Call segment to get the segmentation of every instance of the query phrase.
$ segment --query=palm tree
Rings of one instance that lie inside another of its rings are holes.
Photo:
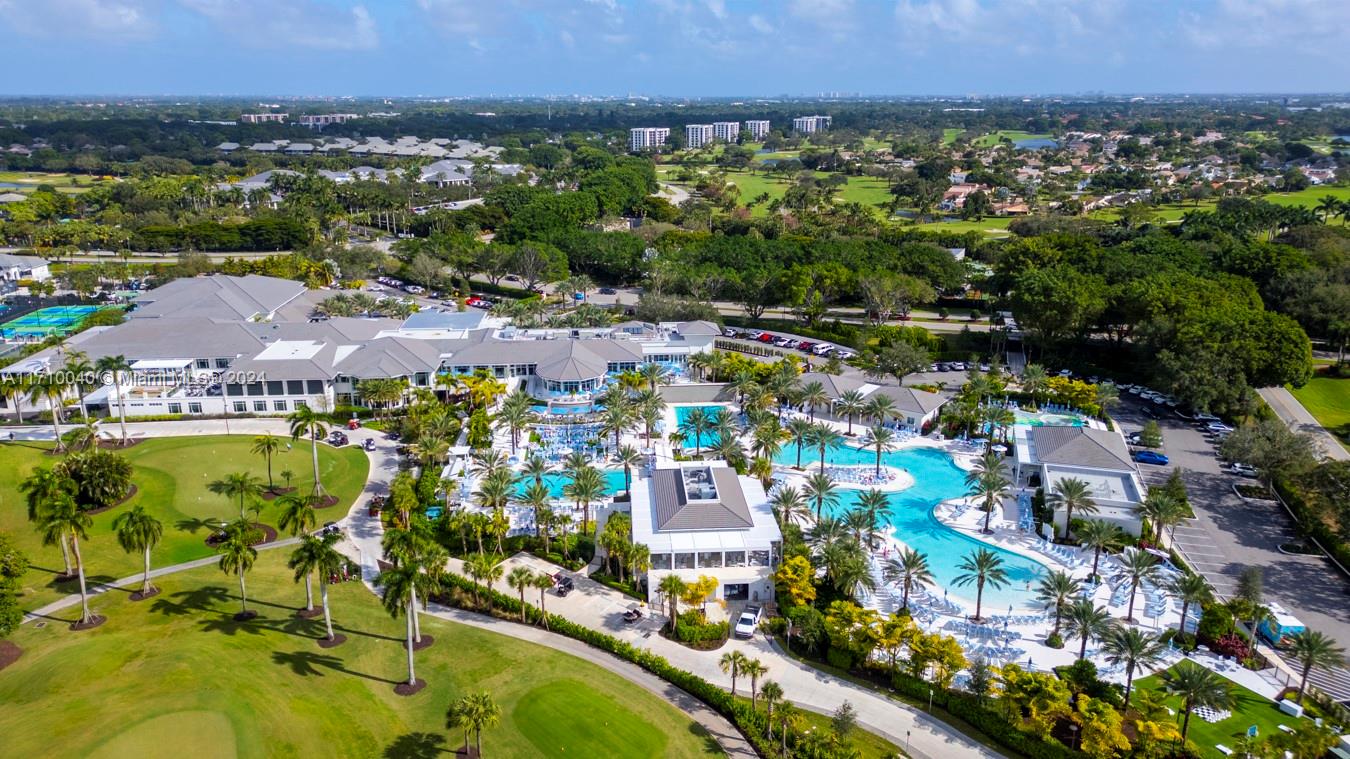
[[[502,712],[500,706],[495,703],[487,692],[465,695],[452,705],[447,714],[447,723],[449,727],[463,729],[465,737],[465,748],[464,753],[468,755],[468,735],[471,730],[475,736],[475,754],[481,757],[482,731],[499,723]]]
[[[1103,650],[1109,663],[1124,667],[1126,676],[1125,691],[1122,713],[1128,713],[1133,678],[1137,669],[1145,669],[1155,667],[1162,658],[1166,648],[1159,638],[1135,628],[1114,627],[1103,638]]]
[[[273,456],[282,450],[282,441],[272,434],[262,434],[254,437],[251,449],[252,453],[263,456],[266,462],[267,470],[268,491],[275,492],[272,470]]]
[[[897,413],[895,400],[889,396],[874,392],[865,403],[865,407],[862,413],[863,417],[870,419],[877,425],[883,425],[895,417]]]
[[[1024,367],[1020,381],[1021,390],[1031,396],[1033,408],[1038,404],[1038,396],[1045,391],[1048,381],[1048,375],[1043,366],[1036,364],[1029,364]]]
[[[616,461],[624,468],[625,482],[625,495],[631,498],[632,469],[640,464],[645,460],[645,456],[632,445],[624,445],[617,448]]]
[[[1346,661],[1345,649],[1336,644],[1335,640],[1319,631],[1303,629],[1290,636],[1289,653],[1301,664],[1300,683],[1295,702],[1302,704],[1309,676],[1313,669],[1330,670],[1344,666]]]
[[[749,661],[747,657],[739,651],[733,651],[728,653],[724,653],[719,660],[719,667],[723,673],[729,673],[731,678],[731,694],[735,698],[737,686],[737,680],[745,664]]]
[[[838,505],[839,499],[838,489],[832,478],[825,474],[817,472],[808,476],[804,484],[804,494],[808,501],[814,502],[815,508],[815,517],[818,522],[821,518],[827,504],[832,511]]]
[[[526,566],[515,566],[508,574],[506,578],[508,584],[519,592],[521,607],[521,621],[523,624],[526,620],[525,589],[534,587],[535,573]]]
[[[1079,659],[1085,658],[1087,645],[1090,639],[1100,638],[1112,628],[1113,624],[1107,608],[1094,606],[1091,599],[1083,598],[1070,605],[1064,617],[1066,634],[1071,638],[1079,638],[1081,642],[1080,646]]]
[[[259,479],[245,472],[234,472],[226,475],[221,479],[212,482],[207,485],[207,489],[211,492],[232,499],[238,498],[240,519],[244,519],[246,512],[246,500],[261,495],[263,487]]]
[[[416,615],[417,586],[422,584],[420,568],[414,564],[404,564],[382,572],[377,579],[377,584],[383,588],[384,593],[382,602],[387,612],[396,620],[400,615],[406,615],[406,630],[405,643],[408,669],[407,688],[411,689],[417,686],[414,662],[414,640],[415,636],[413,619]]]
[[[797,400],[808,409],[810,420],[815,422],[815,414],[818,407],[827,405],[829,401],[829,396],[822,383],[813,381],[803,385]]]
[[[670,631],[673,635],[675,630],[678,616],[678,604],[680,596],[687,590],[687,585],[678,575],[668,574],[663,577],[658,585],[659,592],[670,602]]]
[[[842,436],[831,427],[824,424],[815,424],[808,439],[812,446],[817,449],[819,456],[819,472],[823,474],[827,450],[842,444],[843,440]]]
[[[1170,695],[1180,696],[1183,702],[1183,721],[1180,738],[1184,741],[1188,732],[1191,715],[1194,708],[1203,706],[1215,709],[1228,708],[1233,704],[1233,695],[1227,680],[1222,675],[1192,662],[1183,660],[1174,667],[1163,673],[1163,690]]]
[[[1008,493],[1011,483],[1006,465],[1001,455],[988,450],[976,463],[975,467],[966,475],[965,482],[970,489],[968,495],[980,498],[983,502],[982,507],[986,514],[982,533],[991,534],[990,522],[995,503]]]
[[[78,624],[87,625],[94,622],[95,618],[89,608],[84,567],[80,551],[79,542],[80,538],[88,539],[88,531],[92,524],[92,520],[84,511],[79,508],[74,498],[68,493],[60,492],[48,503],[46,508],[39,513],[39,528],[43,534],[44,542],[48,544],[60,541],[69,541],[74,557],[81,599],[81,617]]]
[[[1078,478],[1066,478],[1057,481],[1047,499],[1048,503],[1057,510],[1062,506],[1066,512],[1063,540],[1068,539],[1073,511],[1077,510],[1081,513],[1090,515],[1098,513],[1098,507],[1090,495],[1090,487],[1088,483]]]
[[[902,548],[895,558],[889,559],[883,568],[883,578],[889,582],[898,582],[902,590],[902,609],[908,609],[908,600],[912,589],[918,582],[932,583],[934,579],[925,554],[909,548]]]
[[[1165,490],[1156,487],[1150,489],[1144,501],[1136,507],[1136,514],[1149,522],[1154,543],[1160,543],[1164,528],[1178,523],[1188,516],[1188,510],[1185,504]]]
[[[257,557],[257,550],[248,542],[246,532],[240,524],[227,529],[227,538],[217,547],[220,553],[219,566],[224,573],[237,575],[240,589],[241,611],[235,618],[240,621],[251,618],[254,614],[247,609],[245,575],[252,568]]]
[[[1009,580],[1002,557],[993,551],[985,548],[979,548],[966,555],[957,567],[963,572],[954,579],[954,584],[963,587],[974,583],[977,589],[977,606],[973,621],[978,622],[982,621],[982,595],[986,584],[997,589],[1007,585]]]
[[[291,436],[293,440],[297,440],[302,436],[309,435],[311,442],[313,475],[314,481],[312,493],[321,497],[325,495],[325,491],[322,485],[318,457],[318,441],[328,433],[324,423],[325,416],[307,404],[297,406],[294,411],[286,417],[290,425]]]
[[[651,392],[657,392],[658,386],[669,383],[670,373],[666,368],[659,364],[655,363],[648,363],[641,366],[638,371],[642,378],[646,381]]]
[[[1125,534],[1121,528],[1103,520],[1089,520],[1083,525],[1078,534],[1079,539],[1083,546],[1090,548],[1094,551],[1094,560],[1091,573],[1093,577],[1097,576],[1100,557],[1103,551],[1109,551],[1120,547],[1125,542]]]
[[[553,579],[548,573],[540,572],[534,575],[532,582],[532,586],[539,591],[540,603],[540,617],[546,629],[549,629],[548,614],[546,610],[545,599],[547,591],[553,587]]]
[[[1054,608],[1055,623],[1052,635],[1058,636],[1060,632],[1063,609],[1081,590],[1081,582],[1062,570],[1054,570],[1042,578],[1037,586],[1036,597],[1045,607]]]
[[[547,460],[536,454],[532,453],[524,459],[520,468],[519,473],[522,479],[530,479],[536,484],[542,484],[543,477],[550,471],[551,465]]]
[[[701,451],[702,437],[712,429],[712,421],[707,412],[702,407],[697,407],[690,410],[683,422],[679,426],[679,431],[694,438],[696,446],[696,458],[701,457]]]
[[[768,669],[759,659],[747,659],[740,664],[740,674],[749,677],[751,681],[751,690],[752,710],[757,709],[758,689],[758,682],[760,677],[767,673]]]
[[[102,375],[111,377],[113,381],[114,391],[118,399],[118,407],[121,436],[121,445],[126,446],[129,442],[126,427],[126,406],[121,391],[121,383],[124,374],[132,371],[131,363],[122,355],[100,357],[96,363],[96,370]]]
[[[493,584],[502,577],[505,571],[500,562],[496,561],[490,554],[478,553],[467,558],[464,563],[464,570],[477,585],[481,585],[490,591]],[[478,602],[478,590],[475,586],[474,591],[475,606]],[[492,596],[489,592],[487,596],[490,610],[492,603]]]
[[[875,461],[874,472],[876,476],[880,477],[880,469],[883,453],[893,448],[896,442],[896,433],[890,428],[877,424],[868,429],[864,442],[865,446],[875,450]]]
[[[576,472],[572,481],[564,486],[564,495],[573,500],[583,509],[583,515],[582,534],[589,534],[589,508],[591,504],[603,498],[605,491],[605,484],[602,476],[599,471],[591,467],[587,467]]]
[[[119,544],[127,553],[139,552],[143,553],[143,585],[139,594],[133,594],[133,600],[140,600],[151,596],[156,592],[150,581],[150,552],[163,537],[163,524],[140,505],[136,505],[130,510],[119,515],[114,519],[112,526]]]
[[[803,523],[810,512],[807,507],[807,501],[800,491],[794,487],[781,485],[773,491],[770,500],[771,509],[778,519],[780,527],[792,523]]]
[[[288,559],[287,567],[294,570],[294,581],[298,583],[303,579],[306,590],[306,602],[305,611],[312,613],[313,607],[310,584],[312,575],[317,572],[320,576],[321,593],[326,593],[327,576],[342,567],[340,561],[336,562],[336,566],[332,566],[334,556],[339,556],[331,546],[336,539],[335,535],[318,536],[306,534]],[[327,615],[327,603],[325,594],[323,601],[325,615]],[[333,637],[330,623],[328,633],[329,640]]]
[[[850,390],[841,394],[834,404],[834,412],[836,416],[844,416],[848,422],[847,435],[851,437],[852,435],[854,417],[864,413],[866,406],[862,393],[856,390]]]
[[[512,456],[517,452],[519,434],[529,423],[533,416],[530,397],[517,392],[508,396],[496,414],[496,421],[500,427],[504,427],[508,430],[511,441],[511,450]],[[518,397],[524,399],[518,401]]]
[[[1157,557],[1146,551],[1136,549],[1128,552],[1123,556],[1122,563],[1124,574],[1130,584],[1130,601],[1128,607],[1126,621],[1134,624],[1133,610],[1137,595],[1137,590],[1142,583],[1155,581],[1160,571],[1160,563]]]
[[[1182,604],[1179,632],[1184,633],[1189,609],[1194,605],[1198,606],[1210,602],[1213,598],[1213,594],[1208,582],[1200,575],[1188,572],[1178,577],[1169,585],[1168,589]]]
[[[774,708],[783,700],[784,692],[781,686],[773,681],[765,681],[760,688],[759,695],[766,705],[766,724],[768,732],[768,737],[771,741],[773,736],[772,730]]]
[[[62,437],[61,420],[61,405],[67,386],[63,374],[54,373],[43,375],[35,376],[28,385],[28,392],[29,400],[35,403],[40,400],[46,400],[52,419],[55,436],[55,451],[65,451],[65,444]]]
[[[333,630],[328,594],[329,578],[341,572],[347,559],[333,547],[339,538],[337,534],[330,533],[319,536],[305,536],[304,541],[313,541],[312,554],[307,561],[310,565],[306,574],[315,573],[319,577],[320,600],[326,627],[326,639],[331,643],[337,640]],[[302,567],[295,566],[297,573],[301,572]]]
[[[791,440],[796,444],[797,452],[795,468],[799,470],[802,468],[801,461],[803,448],[815,428],[813,424],[805,419],[794,418],[787,421],[786,428]]]
[[[633,404],[625,398],[619,402],[612,403],[606,407],[601,417],[600,434],[612,434],[614,438],[614,449],[617,451],[621,444],[621,435],[637,422],[637,410]]]

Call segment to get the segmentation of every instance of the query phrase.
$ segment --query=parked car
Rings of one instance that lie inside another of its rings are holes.
[[[1231,472],[1240,476],[1250,478],[1256,478],[1258,475],[1257,469],[1247,464],[1234,462],[1230,467]]]
[[[1197,413],[1192,417],[1197,423],[1208,424],[1222,421],[1218,417],[1207,413]]]
[[[836,350],[835,346],[825,343],[821,343],[814,346],[811,350],[812,353],[819,356],[825,356]]]
[[[810,352],[816,347],[816,343],[808,341],[802,341],[796,346],[798,350],[805,352]]]
[[[1206,425],[1205,429],[1212,434],[1226,433],[1230,433],[1234,431],[1234,428],[1222,422],[1211,422]]]
[[[761,333],[755,338],[760,342],[765,343],[769,343],[773,342],[775,338],[772,334],[768,333]]]
[[[857,353],[851,349],[841,348],[835,348],[832,355],[842,360],[847,360],[856,357]]]
[[[738,332],[734,328],[728,327],[723,327],[722,332],[723,336],[730,338],[734,338],[738,336]]]
[[[602,287],[598,290],[599,294],[608,295],[616,295],[616,290],[611,287]]]
[[[1134,452],[1133,458],[1136,462],[1160,466],[1169,464],[1168,457],[1158,452],[1147,450],[1143,450]]]
[[[752,638],[762,615],[762,610],[760,606],[756,605],[751,605],[746,607],[739,617],[734,628],[734,634],[736,638],[747,639]]]
[[[560,571],[551,575],[554,585],[554,589],[558,596],[564,597],[574,589],[574,583],[572,579],[564,575]]]
[[[482,309],[489,309],[493,306],[490,302],[482,298],[476,297],[470,297],[466,299],[465,304],[470,307]]]

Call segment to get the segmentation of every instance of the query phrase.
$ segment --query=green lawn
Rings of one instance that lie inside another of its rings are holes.
[[[1004,138],[1016,142],[1020,140],[1031,139],[1050,139],[1050,134],[1036,134],[1018,130],[1000,130],[993,133],[984,135],[974,140],[973,144],[978,147],[990,147],[996,145]]]
[[[957,139],[961,135],[966,131],[961,128],[943,128],[942,144],[944,146],[953,144]]]
[[[1230,681],[1235,702],[1231,710],[1233,715],[1219,723],[1211,723],[1192,715],[1187,738],[1197,746],[1201,756],[1210,759],[1222,759],[1224,755],[1215,748],[1219,743],[1233,749],[1235,741],[1242,737],[1250,726],[1257,725],[1259,736],[1266,736],[1279,733],[1278,724],[1293,726],[1297,718],[1281,713],[1275,702]],[[1135,681],[1135,688],[1158,690],[1162,689],[1162,680],[1157,674]],[[1179,727],[1181,712],[1181,699],[1175,697],[1167,699],[1167,705],[1177,713]]]
[[[126,503],[94,516],[88,541],[81,542],[88,580],[107,581],[127,576],[141,570],[141,557],[125,554],[117,544],[110,527],[117,515],[140,503],[164,523],[164,538],[152,555],[154,565],[176,564],[213,553],[203,542],[210,532],[203,520],[238,518],[238,504],[206,490],[206,484],[232,472],[247,471],[266,481],[266,468],[262,458],[251,453],[252,436],[208,436],[147,439],[123,452],[134,467],[133,480],[138,492]],[[77,590],[77,582],[53,583],[53,576],[62,569],[59,547],[43,547],[36,531],[27,520],[25,501],[17,486],[36,466],[50,466],[56,459],[34,444],[0,444],[0,471],[7,473],[0,483],[0,531],[10,533],[33,564],[21,585],[23,607],[30,610]],[[338,505],[318,511],[320,522],[341,518],[364,486],[368,470],[368,456],[356,446],[336,449],[320,444],[320,471],[326,489],[341,499]],[[302,442],[274,457],[273,469],[278,485],[283,485],[280,473],[288,469],[295,474],[293,485],[307,493],[312,484],[310,448]],[[259,519],[275,527],[280,508],[272,501],[263,501]]]
[[[887,759],[904,755],[901,749],[878,735],[856,727],[849,739],[849,745],[858,752],[857,759]],[[798,710],[806,726],[817,732],[829,733],[832,729],[830,716],[804,710]]]
[[[1315,417],[1320,424],[1338,438],[1342,443],[1350,447],[1350,379],[1339,379],[1322,376],[1315,376],[1303,388],[1287,388],[1303,406]]]
[[[329,596],[335,624],[349,640],[331,651],[317,647],[323,621],[293,617],[304,596],[284,566],[284,550],[263,553],[247,578],[250,603],[262,616],[242,625],[231,618],[238,608],[237,583],[212,566],[159,579],[160,597],[135,604],[122,592],[100,598],[98,608],[109,621],[95,630],[72,634],[62,622],[23,626],[12,638],[26,653],[0,676],[0,726],[5,756],[223,759],[237,757],[443,757],[461,746],[461,733],[445,728],[445,710],[457,698],[470,692],[487,691],[503,711],[500,724],[483,732],[484,749],[490,756],[699,757],[721,755],[703,729],[661,699],[602,668],[558,652],[490,632],[424,617],[421,630],[435,638],[433,646],[416,654],[417,674],[429,685],[413,697],[396,696],[392,686],[406,677],[403,621],[391,619],[368,589],[355,581],[334,586]]]
[[[1003,237],[1011,234],[1007,229],[1010,222],[1018,217],[1000,217],[990,216],[977,221],[954,219],[950,221],[934,222],[919,224],[915,228],[931,231],[962,233],[974,231],[979,232],[991,237]]]
[[[61,173],[6,171],[0,171],[0,183],[18,185],[18,187],[0,187],[0,192],[13,192],[28,193],[33,191],[40,185],[50,185],[59,192],[74,193],[86,192],[92,185],[111,180],[99,180],[92,176]]]

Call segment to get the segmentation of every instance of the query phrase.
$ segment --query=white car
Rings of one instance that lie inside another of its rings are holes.
[[[1193,418],[1196,422],[1205,423],[1207,424],[1221,421],[1218,417],[1207,413],[1198,413]]]
[[[1215,433],[1230,433],[1234,431],[1234,428],[1221,422],[1211,422],[1206,425],[1206,429],[1210,432]]]
[[[1241,463],[1233,463],[1230,468],[1233,473],[1243,477],[1254,478],[1258,476],[1257,470],[1253,467],[1247,464]]]
[[[747,639],[752,638],[762,615],[762,610],[760,606],[755,605],[751,605],[746,607],[739,617],[734,627],[734,634],[736,638]]]
[[[818,356],[823,356],[835,350],[835,347],[829,344],[821,343],[811,349],[812,353]]]

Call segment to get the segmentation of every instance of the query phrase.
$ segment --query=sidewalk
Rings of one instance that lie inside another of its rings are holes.
[[[575,590],[563,599],[550,594],[545,606],[549,611],[660,655],[676,666],[729,689],[730,676],[721,672],[718,662],[724,653],[737,650],[764,663],[769,668],[765,678],[781,684],[788,700],[812,711],[830,714],[847,700],[856,708],[860,725],[901,747],[908,745],[911,756],[933,759],[955,757],[1002,757],[999,753],[978,743],[931,716],[863,687],[800,663],[784,654],[765,635],[749,640],[732,640],[716,651],[694,651],[659,635],[664,618],[649,609],[647,617],[632,626],[623,622],[622,614],[635,599],[574,573]],[[506,571],[517,564],[551,574],[561,568],[530,555],[521,554],[505,559]],[[519,595],[501,579],[493,587],[512,598]],[[449,569],[462,574],[462,561],[451,559]],[[738,690],[749,685],[738,682]]]
[[[1350,452],[1308,412],[1288,390],[1282,387],[1262,388],[1258,392],[1276,414],[1295,431],[1309,433],[1316,437],[1327,456],[1333,460],[1350,460]]]

